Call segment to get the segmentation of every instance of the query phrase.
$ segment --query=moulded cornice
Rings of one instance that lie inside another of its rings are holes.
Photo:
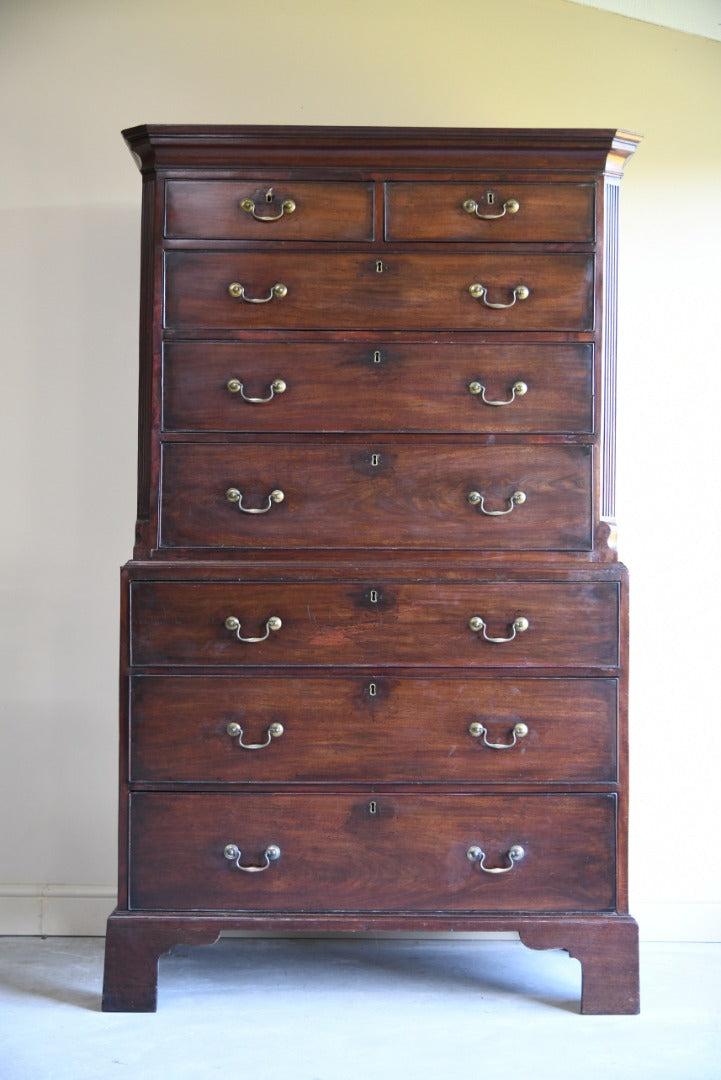
[[[323,151],[332,165],[352,167],[359,153],[375,150],[380,164],[390,164],[411,169],[421,161],[428,167],[435,153],[442,155],[444,167],[477,167],[480,154],[487,169],[519,166],[565,171],[584,170],[618,175],[640,141],[640,136],[617,129],[529,129],[389,127],[194,125],[139,125],[122,133],[142,173],[177,167],[233,168],[257,160],[260,151],[265,163],[301,165]]]

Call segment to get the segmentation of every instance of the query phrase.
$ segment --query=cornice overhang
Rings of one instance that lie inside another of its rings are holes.
[[[122,132],[142,174],[191,167],[230,169],[256,164],[296,167],[315,161],[320,150],[330,167],[368,166],[369,157],[377,161],[379,167],[412,168],[423,163],[427,168],[436,154],[442,155],[444,168],[479,169],[527,168],[545,171],[620,174],[642,137],[617,129],[558,129],[430,128],[197,125],[141,125]]]

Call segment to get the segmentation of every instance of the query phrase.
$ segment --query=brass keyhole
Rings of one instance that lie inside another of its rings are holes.
[[[265,200],[268,204],[272,203],[273,199],[273,189],[271,188],[266,192],[265,196]]]
[[[382,361],[382,354],[380,350],[375,350],[373,354],[373,364],[380,364]]]
[[[369,696],[374,698],[377,694],[377,685],[375,682],[371,682],[368,687]]]
[[[371,603],[375,604],[378,602],[379,596],[377,590],[371,588],[370,592],[369,597]]]
[[[486,195],[486,199],[489,206],[494,204],[495,200],[495,195],[493,191],[488,191]]]
[[[371,453],[371,465],[376,468],[380,462],[380,455],[377,453]]]
[[[368,808],[371,815],[377,815],[377,804],[375,800],[369,802]]]
[[[382,261],[383,260],[377,260],[375,266],[377,274],[378,273],[382,273],[384,270],[384,265]]]

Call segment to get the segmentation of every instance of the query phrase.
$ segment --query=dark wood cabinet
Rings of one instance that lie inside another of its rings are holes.
[[[621,171],[639,138],[612,130],[537,131],[156,126],[124,132],[143,175],[138,512],[134,557],[122,570],[119,901],[108,925],[103,1007],[111,1012],[155,1009],[158,956],[177,943],[212,943],[222,931],[516,931],[531,948],[563,947],[583,963],[583,1012],[635,1012],[638,1008],[637,927],[627,907],[627,573],[615,555],[614,444],[617,192]]]

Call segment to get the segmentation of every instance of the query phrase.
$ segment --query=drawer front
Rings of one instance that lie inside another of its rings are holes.
[[[309,795],[247,795],[143,793],[131,797],[131,908],[162,909],[184,909],[243,911],[396,911],[602,911],[614,908],[615,800],[612,795]],[[223,853],[229,844],[240,849],[240,865],[263,866],[265,849],[274,844],[281,854],[260,873],[244,873]],[[507,873],[489,874],[466,855],[470,848],[481,848],[487,868],[513,867]],[[524,857],[512,865],[508,853],[516,844],[524,849]]]
[[[406,678],[390,676],[342,678],[275,676],[258,677],[136,676],[131,680],[131,781],[264,783],[333,782],[612,782],[616,780],[617,682],[613,679],[554,679]]]
[[[231,239],[270,241],[306,240],[369,241],[373,239],[373,184],[304,182],[277,179],[261,181],[167,181],[166,186],[166,208],[165,233],[168,238]]]
[[[246,343],[177,342],[164,345],[163,422],[166,431],[330,432],[587,433],[593,432],[593,346],[581,344],[484,345],[380,342],[369,344],[353,342],[297,344],[259,341]]]
[[[568,583],[509,582],[471,585],[417,584],[260,583],[137,581],[131,586],[131,657],[135,665],[342,666],[424,666],[500,668],[548,667],[579,668],[613,667],[618,664],[618,583],[591,581]],[[528,629],[519,632],[513,625],[519,616],[528,619]],[[473,631],[468,623],[473,616],[483,619],[484,627]],[[274,631],[267,624],[272,615],[281,619],[282,626]],[[240,630],[225,627],[229,616],[240,621]],[[262,641],[242,642],[239,637],[265,637]],[[485,638],[513,638],[499,643]]]
[[[461,183],[387,183],[386,188],[386,239],[393,240],[494,242],[592,242],[595,237],[595,211],[594,186],[586,184],[529,184],[512,181],[496,182],[472,181]]]
[[[592,547],[591,508],[591,447],[579,446],[433,447],[403,446],[385,443],[328,445],[264,444],[213,445],[172,443],[164,445],[161,508],[161,543],[162,547],[283,548],[345,548],[378,547],[458,549],[575,550]],[[274,502],[270,493],[282,491],[283,501]]]
[[[363,328],[429,330],[455,329],[510,330],[589,330],[593,329],[593,257],[584,255],[441,254],[437,256],[384,253],[381,262],[367,254],[295,254],[284,251],[219,253],[173,251],[166,253],[165,326],[170,329],[212,328],[225,329],[358,329]],[[484,285],[488,303],[513,305],[495,309],[470,294],[469,286]],[[528,299],[513,302],[514,289],[522,284],[530,290]],[[242,286],[251,303],[230,295],[230,285]],[[273,292],[274,285],[283,285],[288,293],[282,297]]]

